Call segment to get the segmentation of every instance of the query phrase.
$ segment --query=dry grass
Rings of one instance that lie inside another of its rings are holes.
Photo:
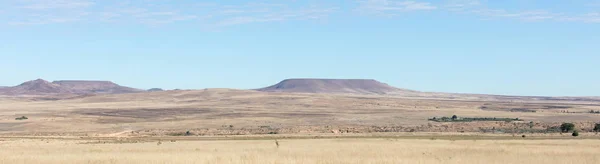
[[[213,163],[217,164],[230,163],[266,164],[271,163],[400,163],[412,164],[419,163],[477,164],[481,163],[494,164],[522,163],[533,164],[539,163],[550,164],[554,163],[561,164],[569,163],[588,164],[600,162],[600,157],[596,154],[600,149],[600,143],[596,140],[459,140],[455,141],[445,140],[387,139],[339,139],[305,140],[279,140],[279,149],[273,140],[200,141],[180,141],[176,142],[164,141],[159,145],[155,142],[120,144],[82,144],[87,141],[59,140],[39,140],[13,139],[0,142],[0,163],[46,163],[50,164],[83,163],[149,163]]]
[[[539,108],[545,106],[569,106],[571,112],[583,112],[591,110],[600,110],[600,106],[595,102],[581,102],[526,100],[515,102],[502,102],[494,100],[461,98],[451,99],[426,99],[399,97],[344,95],[277,93],[269,93],[241,90],[219,89],[210,89],[206,90],[157,92],[131,94],[105,95],[53,101],[22,98],[0,98],[0,132],[7,133],[35,134],[44,132],[53,133],[68,133],[79,132],[104,135],[128,131],[142,131],[150,129],[160,129],[185,131],[190,129],[205,128],[219,128],[225,125],[233,125],[237,128],[255,128],[259,126],[284,127],[311,126],[418,126],[428,124],[427,117],[457,115],[467,117],[518,117],[527,121],[551,122],[574,121],[595,121],[600,119],[600,114],[576,113],[558,113],[557,111],[567,109],[541,109],[536,113],[497,111],[512,108]],[[25,115],[29,120],[19,121],[13,119]],[[489,110],[479,109],[485,104],[489,104]]]

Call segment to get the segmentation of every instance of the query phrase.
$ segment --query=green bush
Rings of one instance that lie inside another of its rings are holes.
[[[452,118],[452,120],[454,120],[458,119],[457,115],[453,115]]]
[[[25,116],[24,116],[20,117],[14,119],[16,120],[25,120],[29,118]]]
[[[560,127],[561,131],[567,133],[565,132],[569,132],[575,130],[575,125],[571,123],[563,123]]]
[[[578,131],[574,131],[572,134],[573,137],[575,137],[579,136],[579,132]]]

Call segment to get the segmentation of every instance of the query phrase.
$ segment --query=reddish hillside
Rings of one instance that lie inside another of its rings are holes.
[[[366,94],[381,94],[394,93],[404,91],[408,91],[410,90],[399,89],[378,81],[369,79],[287,79],[277,84],[265,88],[257,89],[258,91],[271,92],[290,92],[313,93],[343,93]]]
[[[56,81],[51,83],[45,80],[41,79],[30,81],[24,83],[17,86],[0,88],[0,95],[9,95],[13,96],[26,95],[37,95],[76,94],[80,95],[97,94],[111,94],[130,93],[143,92],[143,90],[137,89],[121,86],[111,82],[107,81]]]
[[[51,94],[67,94],[72,93],[69,89],[61,87],[60,85],[54,84],[49,82],[42,79],[36,79],[38,80],[29,81],[21,84],[17,86],[13,87],[0,88],[0,94],[7,95],[30,95]]]
[[[112,82],[108,81],[91,81],[71,80],[65,80],[61,81],[54,81],[53,83],[65,88],[67,88],[75,93],[80,94],[88,94],[92,93],[103,94],[111,94],[130,93],[143,92],[143,90],[127,87],[121,86]]]

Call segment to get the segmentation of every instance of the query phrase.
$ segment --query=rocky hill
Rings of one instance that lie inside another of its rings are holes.
[[[165,91],[161,88],[152,88],[147,90],[149,92],[156,92]]]
[[[41,79],[37,79],[37,80],[28,81],[21,84],[17,86],[11,87],[0,88],[0,94],[7,95],[34,95],[55,94],[68,94],[72,92],[68,89],[60,86],[61,85],[51,83],[45,80]]]
[[[54,81],[53,83],[70,90],[74,93],[79,94],[88,94],[92,93],[97,94],[113,94],[130,93],[143,92],[143,90],[127,87],[121,86],[112,82],[108,81],[92,81],[70,80],[64,80],[62,81]]]
[[[46,95],[69,94],[76,94],[80,95],[93,94],[111,94],[130,93],[143,92],[143,90],[126,87],[107,81],[56,81],[52,83],[42,79],[38,79],[23,83],[17,86],[0,88],[0,95],[9,95],[13,96],[26,95]]]

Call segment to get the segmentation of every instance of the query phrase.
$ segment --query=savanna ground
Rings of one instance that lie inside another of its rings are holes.
[[[380,138],[345,139],[302,139],[264,140],[216,140],[194,141],[160,141],[129,143],[120,143],[90,140],[22,139],[13,138],[0,140],[0,163],[46,163],[50,164],[87,163],[118,163],[129,164],[142,163],[146,164],[161,163],[246,163],[250,164],[285,163],[354,163],[358,164],[373,163],[401,163],[412,164],[421,163],[478,164],[482,163],[495,164],[525,163],[532,164],[594,164],[599,162],[600,158],[597,154],[600,150],[600,142],[596,140],[492,140],[485,139],[481,140],[474,139],[458,140],[436,139]]]
[[[270,93],[242,90],[218,89],[206,90],[153,92],[146,93],[88,96],[84,96],[65,99],[39,98],[0,98],[0,135],[76,135],[81,136],[150,135],[157,136],[190,131],[198,135],[240,135],[278,133],[288,134],[311,133],[361,133],[384,132],[479,132],[502,128],[504,133],[517,133],[526,129],[536,129],[540,130],[559,125],[563,122],[576,122],[583,131],[589,131],[600,118],[600,114],[588,113],[592,110],[600,111],[600,100],[548,100],[532,98],[512,98],[471,95],[447,95],[441,98],[434,94],[417,97],[313,94]],[[525,121],[518,123],[494,122],[444,123],[430,122],[427,118],[453,115],[464,117],[479,117],[518,118]],[[28,120],[14,120],[21,116],[28,116]],[[530,121],[535,126],[529,126]]]
[[[589,111],[600,111],[600,101],[593,99],[545,99],[522,97],[499,97],[480,95],[433,95],[381,96],[272,93],[240,90],[218,89],[191,91],[173,91],[115,95],[82,96],[69,98],[29,97],[0,97],[0,163],[503,163],[598,163],[600,157],[594,154],[600,151],[600,137],[591,131],[595,123],[600,120],[600,115]],[[430,122],[427,118],[453,115],[464,117],[479,117],[518,118],[525,121],[511,122]],[[569,133],[548,132],[564,122],[573,122],[581,133],[580,137],[571,137]],[[21,116],[28,116],[27,120],[14,120]],[[279,148],[275,143],[275,138],[280,143]]]

